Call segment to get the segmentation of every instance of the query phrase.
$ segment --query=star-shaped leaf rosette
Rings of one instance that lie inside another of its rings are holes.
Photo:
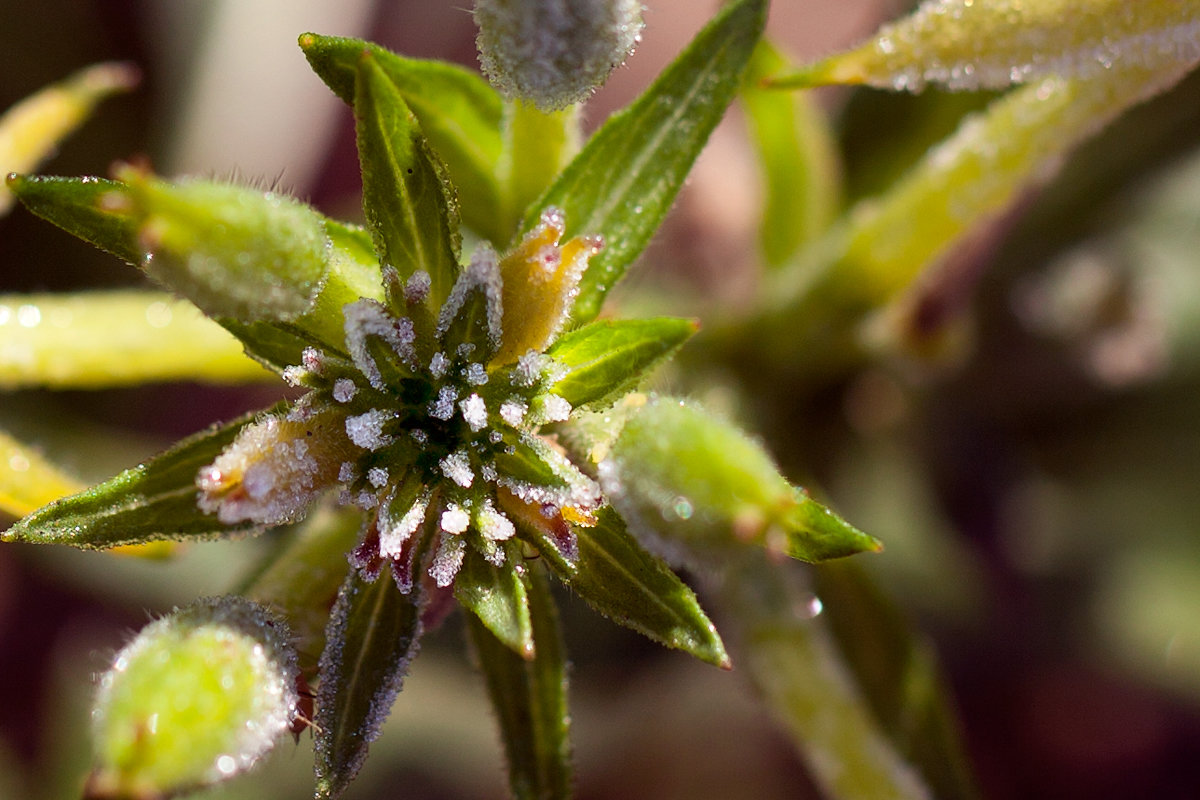
[[[475,74],[447,64],[406,59],[361,41],[305,34],[299,42],[317,74],[354,109],[363,181],[364,228],[336,222],[289,197],[205,180],[164,181],[136,167],[119,167],[112,180],[10,177],[12,190],[32,211],[136,265],[237,336],[246,353],[299,390],[297,399],[204,432],[101,485],[36,510],[4,534],[5,539],[104,548],[168,539],[229,537],[300,523],[244,594],[287,619],[301,655],[300,671],[315,690],[316,795],[339,796],[357,772],[391,705],[424,628],[442,615],[451,596],[462,606],[506,746],[513,792],[525,798],[569,795],[565,662],[547,571],[612,620],[720,667],[730,664],[721,640],[692,591],[646,543],[687,554],[758,545],[812,561],[878,547],[782,478],[756,443],[690,404],[636,392],[650,372],[695,333],[696,323],[682,319],[596,319],[604,298],[657,228],[698,152],[736,91],[765,19],[764,0],[742,0],[727,5],[642,97],[607,121],[576,154],[574,112],[546,113],[501,97]],[[148,779],[155,738],[187,737],[188,731],[153,732],[134,754],[102,756],[92,783],[114,797]],[[178,776],[154,778],[159,796],[205,782],[181,768]],[[219,765],[253,761],[216,752]]]

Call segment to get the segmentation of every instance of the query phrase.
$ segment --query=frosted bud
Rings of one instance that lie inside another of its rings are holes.
[[[506,95],[529,100],[545,111],[561,108],[585,98],[603,83],[614,68],[624,62],[640,39],[642,5],[636,0],[477,0],[474,14],[480,30],[477,41],[482,67],[493,83]]]
[[[297,712],[297,657],[285,623],[262,607],[242,597],[206,598],[147,625],[115,658],[110,669],[102,675],[92,716],[97,760],[84,795],[89,798],[159,798],[220,782],[253,766],[292,724]]]

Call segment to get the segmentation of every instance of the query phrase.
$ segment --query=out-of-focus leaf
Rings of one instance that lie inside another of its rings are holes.
[[[851,562],[836,562],[815,567],[813,588],[822,603],[823,615],[848,667],[872,711],[897,750],[919,770],[940,800],[966,800],[979,796],[963,748],[946,685],[931,647],[913,631],[905,618],[870,581],[859,565]]]
[[[840,203],[839,166],[833,136],[825,116],[807,94],[786,94],[762,88],[759,84],[762,79],[783,69],[787,62],[769,42],[759,42],[747,74],[741,96],[753,142],[758,152],[765,189],[765,200],[760,231],[760,244],[767,266],[778,267],[787,262],[801,247],[828,228],[835,217]]]
[[[843,660],[822,618],[815,596],[799,585],[796,574],[784,565],[770,562],[763,552],[743,551],[741,559],[728,564],[719,584],[725,607],[731,611],[730,624],[740,629],[739,664],[744,666],[776,717],[791,737],[824,795],[842,800],[931,800],[934,796],[915,767],[903,758],[880,725],[856,684],[853,674]]]
[[[599,320],[564,335],[546,353],[565,369],[546,390],[564,398],[573,406],[610,402],[639,384],[655,365],[666,359],[697,331],[698,326],[694,321],[674,318],[658,318],[634,320]]]
[[[736,427],[678,399],[656,397],[630,410],[624,426],[599,468],[606,494],[635,528],[644,527],[678,546],[702,556],[713,547],[719,552],[751,541],[806,561],[819,561],[882,548],[876,540],[858,530],[790,484],[778,470],[764,449]]]
[[[251,524],[223,525],[215,516],[201,512],[197,504],[196,475],[230,444],[244,426],[254,421],[254,415],[247,415],[232,422],[203,432],[183,440],[162,454],[99,485],[52,503],[34,512],[0,535],[1,540],[22,542],[63,544],[89,549],[101,549],[162,539],[214,538],[252,531],[258,526]]]
[[[422,132],[445,165],[462,203],[463,223],[500,247],[513,233],[503,222],[501,193],[497,178],[502,149],[503,103],[498,93],[478,75],[461,67],[441,62],[405,58],[362,40],[305,33],[298,40],[312,68],[331,89],[347,103],[354,103],[356,66],[365,51],[369,54],[400,92],[409,108],[418,119]]]
[[[0,432],[0,510],[15,517],[25,515],[46,504],[65,496],[84,490],[84,484],[62,472],[35,450],[21,443],[4,432]]]
[[[1010,0],[927,0],[911,15],[884,27],[864,45],[776,79],[777,86],[800,87],[837,83],[864,83],[886,88],[917,90],[932,82],[956,89],[1003,88],[1013,83],[1053,76],[1091,78],[1114,68],[1152,69],[1200,59],[1194,28],[1200,5],[1196,0],[1146,0],[1134,6],[1123,0],[1039,0],[1033,3]]]
[[[543,209],[556,206],[565,212],[567,235],[600,235],[607,246],[591,260],[571,313],[575,324],[587,323],[597,315],[607,293],[644,248],[666,214],[695,159],[734,96],[766,19],[766,0],[738,0],[725,6],[643,95],[606,122],[525,217],[522,234],[537,226]]]
[[[61,82],[42,90],[12,107],[0,117],[0,176],[33,170],[44,159],[52,155],[58,143],[86,119],[98,102],[115,93],[131,89],[140,78],[135,66],[124,63],[104,63],[85,68]],[[0,186],[0,216],[8,211],[13,202],[9,191]]]
[[[31,212],[70,233],[131,264],[139,264],[144,252],[137,239],[137,221],[129,211],[129,196],[127,187],[122,183],[95,177],[75,178],[9,175],[7,181],[8,188]]]
[[[363,56],[359,61],[354,104],[358,146],[362,172],[364,210],[382,264],[396,269],[402,281],[422,269],[432,280],[429,299],[434,309],[440,308],[457,276],[457,214],[414,114],[408,109],[399,90],[372,56]]]
[[[701,608],[695,595],[663,561],[650,553],[628,532],[622,519],[608,506],[596,513],[596,526],[573,526],[577,554],[563,553],[561,541],[535,508],[508,510],[517,523],[519,533],[537,549],[557,576],[599,613],[666,646],[682,650],[708,663],[727,669],[730,664],[721,639],[712,623]]]
[[[508,763],[511,792],[519,800],[564,800],[571,796],[571,777],[566,659],[557,614],[546,579],[535,565],[521,580],[527,589],[536,654],[531,660],[518,656],[475,617],[468,617],[468,629],[499,723]]]
[[[535,642],[525,581],[520,573],[524,568],[508,557],[500,566],[492,565],[476,548],[467,548],[463,564],[456,577],[454,587],[455,597],[490,632],[491,636],[523,659],[535,658]]]
[[[353,568],[341,588],[326,629],[326,645],[320,660],[321,682],[316,699],[315,738],[315,762],[316,798],[339,798],[354,778],[366,757],[368,745],[377,738],[415,653],[421,632],[421,612],[425,599],[419,584],[403,595],[386,573],[368,582]]]
[[[0,390],[33,387],[68,388],[99,388],[159,381],[184,380],[224,384],[250,382],[272,377],[263,367],[246,358],[238,341],[188,303],[158,291],[118,290],[72,294],[0,295]]]
[[[515,233],[525,211],[549,186],[578,150],[580,135],[579,108],[572,106],[559,111],[544,112],[527,102],[516,100],[506,104],[503,132],[503,149],[499,165],[499,178],[503,200],[498,229],[509,231],[505,239],[492,242],[498,248],[504,248]]]

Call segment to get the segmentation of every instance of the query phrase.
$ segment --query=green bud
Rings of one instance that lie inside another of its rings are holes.
[[[558,109],[584,99],[604,82],[614,68],[624,62],[639,41],[642,28],[641,4],[635,0],[477,0],[474,15],[480,30],[477,42],[483,69],[493,83],[506,95],[529,100],[544,110]]]
[[[253,766],[274,744],[296,717],[298,666],[286,625],[263,607],[239,596],[203,599],[148,625],[116,657],[111,668],[101,676],[93,717],[97,761],[84,794],[89,798],[153,800],[221,781]]]
[[[140,266],[148,275],[191,300],[210,316],[230,317],[246,323],[261,320],[290,321],[312,308],[328,268],[329,246],[322,218],[307,206],[281,194],[203,180],[189,180],[172,184],[130,167],[119,169],[117,177],[127,184],[125,192],[113,195],[113,203],[130,205],[129,211],[137,222],[138,239],[144,255]]]
[[[819,561],[881,548],[877,541],[853,527],[784,479],[762,446],[733,425],[679,399],[631,395],[607,417],[621,412],[627,417],[619,433],[610,443],[592,448],[592,457],[600,460],[599,473],[605,493],[636,530],[658,536],[669,549],[675,541],[692,553],[721,552],[725,547],[751,543],[806,561]]]

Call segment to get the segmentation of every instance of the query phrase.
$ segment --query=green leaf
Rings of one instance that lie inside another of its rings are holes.
[[[605,492],[631,522],[702,555],[712,547],[717,555],[752,541],[795,558],[813,562],[881,548],[878,542],[845,522],[786,481],[762,446],[734,426],[690,404],[669,397],[655,398],[630,412],[600,471],[606,477]]]
[[[516,800],[564,800],[571,796],[571,777],[566,659],[556,610],[544,574],[534,565],[522,581],[527,588],[533,633],[537,645],[536,656],[530,660],[520,657],[475,617],[468,617],[468,629],[500,727],[508,763],[511,792]]]
[[[536,510],[512,514],[520,535],[536,547],[555,574],[599,613],[668,647],[682,650],[708,663],[727,669],[730,664],[719,634],[700,606],[695,594],[662,560],[648,552],[627,530],[624,522],[610,506],[597,511],[595,527],[571,526],[577,542],[577,554],[564,553],[561,542]]]
[[[376,739],[399,691],[422,632],[421,610],[426,600],[419,585],[415,585],[409,594],[402,594],[387,573],[367,583],[356,569],[351,570],[339,593],[326,627],[326,646],[320,661],[321,681],[316,698],[315,735],[316,798],[340,798],[364,762],[369,744]]]
[[[245,357],[238,342],[189,303],[157,291],[119,290],[64,294],[0,295],[0,334],[4,338],[5,357],[0,362],[0,390],[39,387],[91,389],[159,381],[184,380],[223,384],[259,381],[273,376]]]
[[[363,207],[382,265],[395,267],[403,281],[420,269],[431,277],[430,303],[438,309],[447,296],[457,274],[457,214],[417,120],[405,103],[401,94],[372,57],[364,54],[359,62],[354,103],[358,146],[363,182]]]
[[[855,562],[844,561],[820,565],[814,571],[813,588],[823,605],[823,616],[857,684],[882,727],[900,753],[918,767],[938,798],[965,800],[979,796],[959,734],[948,687],[940,671],[932,645],[913,631],[909,622]]]
[[[824,114],[808,94],[787,94],[761,88],[758,83],[765,77],[780,70],[787,62],[768,42],[762,40],[755,51],[741,95],[752,140],[758,153],[766,194],[760,230],[760,244],[767,266],[779,267],[795,255],[803,245],[814,239],[832,223],[840,204],[839,191],[840,168],[833,136]]]
[[[499,95],[478,75],[461,67],[441,62],[405,58],[362,40],[305,33],[298,41],[312,68],[331,89],[347,103],[354,104],[356,75],[360,58],[366,51],[396,87],[419,122],[422,132],[445,166],[462,204],[463,222],[473,230],[501,246],[513,232],[504,225],[497,177],[502,148],[503,103]]]
[[[86,119],[98,102],[115,93],[130,90],[137,82],[140,74],[134,65],[123,63],[105,63],[88,67],[16,104],[0,116],[0,175],[34,170],[41,161],[54,154],[57,145]],[[9,192],[0,187],[0,216],[8,212],[12,202]]]
[[[883,28],[863,45],[777,79],[774,84],[783,87],[805,87],[836,83],[864,83],[880,87],[918,91],[930,82],[956,89],[1004,88],[1014,83],[1054,76],[1090,79],[1117,67],[1158,68],[1196,61],[1194,26],[1199,6],[1190,0],[1146,0],[1132,14],[1126,0],[1041,0],[1017,4],[1009,0],[941,0],[920,5],[914,13]]]
[[[454,590],[456,598],[499,641],[520,657],[527,660],[535,657],[534,638],[526,586],[521,574],[525,568],[513,560],[517,553],[510,548],[504,563],[499,566],[490,563],[475,547],[468,547],[462,565],[455,579]]]
[[[522,234],[536,227],[543,210],[554,205],[565,212],[568,237],[598,233],[606,241],[605,249],[591,259],[571,314],[575,324],[587,323],[597,315],[607,293],[644,248],[666,214],[693,163],[739,87],[742,75],[765,22],[767,0],[738,0],[725,6],[636,102],[609,118],[524,219]]]
[[[34,512],[0,535],[3,540],[47,544],[64,544],[87,549],[101,549],[162,539],[212,538],[253,531],[260,527],[250,523],[224,525],[214,516],[201,512],[197,504],[196,476],[202,468],[210,464],[257,415],[252,414],[184,439],[162,454],[105,482],[78,494],[58,500]]]
[[[840,654],[814,596],[799,579],[798,571],[773,561],[762,551],[745,550],[725,564],[719,585],[723,607],[730,609],[729,625],[739,628],[739,666],[744,667],[771,710],[790,736],[823,796],[845,800],[927,800],[934,796],[917,771],[894,746],[855,684],[854,676]]]
[[[637,320],[599,320],[562,336],[546,353],[566,370],[546,390],[565,399],[574,407],[590,404],[599,405],[610,402],[638,385],[656,365],[670,357],[699,328],[695,321],[666,317]]]
[[[137,220],[131,212],[129,190],[123,183],[94,177],[75,178],[9,175],[6,183],[15,196],[34,214],[107,252],[135,265],[141,262],[144,252],[137,239]]]

